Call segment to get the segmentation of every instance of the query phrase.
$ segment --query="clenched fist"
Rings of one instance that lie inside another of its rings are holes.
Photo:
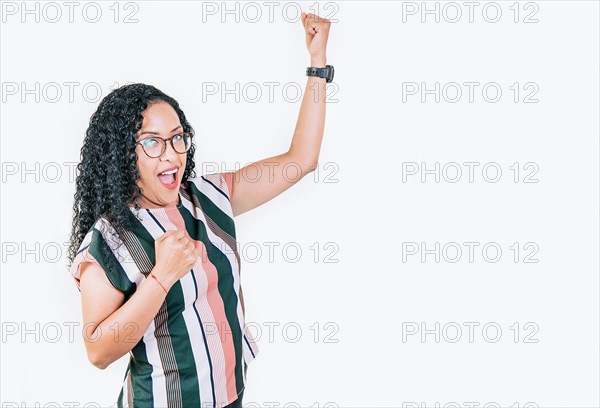
[[[302,12],[302,23],[304,27],[307,47],[313,64],[320,65],[326,61],[326,48],[331,24],[330,20],[322,18],[315,14]]]
[[[196,262],[200,254],[199,250],[195,246],[192,240],[186,237],[186,231],[180,230],[176,231],[170,230],[155,240],[155,247],[156,261],[154,273],[163,285],[167,286],[167,290],[182,277],[187,274]]]

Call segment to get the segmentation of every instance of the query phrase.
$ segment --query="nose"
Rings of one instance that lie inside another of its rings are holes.
[[[165,143],[165,150],[162,156],[161,155],[161,160],[174,161],[177,157],[178,153],[173,149],[173,147],[170,140]]]

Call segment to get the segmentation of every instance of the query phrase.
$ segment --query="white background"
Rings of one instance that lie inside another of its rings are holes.
[[[428,1],[427,8],[440,10],[440,22],[432,15],[421,16],[423,3],[342,1],[320,4],[319,15],[333,19],[327,59],[337,70],[332,86],[319,169],[274,200],[235,219],[239,243],[245,247],[242,276],[248,323],[261,330],[258,355],[249,367],[244,403],[308,406],[375,407],[485,404],[495,402],[498,406],[599,407],[599,29],[599,5],[594,1],[498,2],[502,17],[494,24],[495,6],[478,1],[470,23],[466,4],[457,2],[463,17],[453,24],[456,7]],[[1,399],[3,406],[90,403],[109,406],[115,403],[127,362],[126,356],[103,371],[89,364],[81,337],[81,297],[65,266],[75,184],[69,170],[78,159],[89,117],[112,87],[130,82],[151,83],[178,100],[198,135],[196,163],[220,166],[220,172],[286,151],[290,143],[301,102],[282,97],[283,84],[306,84],[304,72],[310,61],[296,7],[276,4],[271,22],[264,2],[256,2],[263,17],[252,24],[256,9],[237,2],[239,14],[221,16],[222,2],[212,3],[218,14],[208,15],[200,2],[139,1],[120,5],[116,24],[113,2],[99,4],[103,14],[97,24],[86,21],[82,13],[85,2],[78,3],[71,23],[65,3],[57,2],[63,17],[53,24],[57,9],[37,2],[38,13],[22,15],[22,2],[3,2],[0,64],[2,87],[1,136],[2,185],[1,206],[2,269],[1,274]],[[256,104],[242,94],[238,100],[202,93],[207,83],[231,89],[261,83],[262,97]],[[436,103],[432,94],[403,95],[403,82],[434,89],[436,84],[460,83],[463,97],[455,103],[452,84]],[[439,181],[403,172],[413,162],[446,169]],[[441,259],[406,254],[406,242],[433,248],[439,242]],[[482,97],[483,84],[496,83],[503,95],[495,104]],[[502,248],[499,261],[485,260],[481,249],[487,242]],[[285,258],[281,247],[290,243],[303,251],[297,263]],[[464,82],[479,82],[470,104]],[[464,172],[458,182],[451,182],[455,167],[447,163],[458,163]],[[464,242],[478,243],[471,263]],[[279,242],[270,262],[265,242]],[[278,83],[271,103],[265,81]],[[302,10],[316,12],[316,2],[302,2]],[[477,162],[472,183],[465,162]],[[462,257],[453,263],[454,249],[453,242],[463,250]],[[498,167],[503,171],[498,182],[487,181]],[[511,87],[517,81],[520,92],[516,103]],[[468,322],[474,323],[473,342],[469,341]],[[76,83],[72,100],[68,93],[68,82]],[[536,103],[523,102],[534,89]],[[270,341],[267,325],[277,323]],[[303,331],[298,341],[292,342],[297,327]],[[132,12],[135,23],[122,22]],[[254,261],[257,245],[264,253]],[[514,181],[514,162],[521,170]],[[429,333],[421,339],[422,322]],[[453,343],[458,326],[463,335]],[[515,242],[520,251],[515,263]]]

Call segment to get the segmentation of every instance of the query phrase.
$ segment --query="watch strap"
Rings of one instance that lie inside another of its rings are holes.
[[[329,65],[326,65],[326,67],[307,67],[306,70],[306,75],[309,76],[316,76],[322,78],[326,78],[326,83],[332,82],[333,78],[333,70],[334,72],[333,66]]]

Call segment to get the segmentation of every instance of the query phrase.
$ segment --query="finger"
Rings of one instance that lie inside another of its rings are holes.
[[[171,230],[173,231],[169,231],[163,235],[164,239],[166,240],[173,241],[177,241],[179,237],[178,236],[178,231]]]
[[[318,16],[315,15],[311,13],[308,17],[307,20],[307,31],[311,33],[313,33],[318,32],[320,27],[320,23],[318,20]]]
[[[181,230],[176,230],[178,231],[174,231],[167,237],[174,243],[180,243],[184,242],[183,240],[187,239],[185,236],[185,232]]]
[[[167,231],[156,239],[156,241],[161,241],[173,234],[173,232],[175,232],[176,231],[171,230]]]
[[[306,17],[305,21],[307,26],[311,27],[315,25],[319,20],[319,16],[313,13],[309,13],[305,15],[307,16]]]
[[[309,13],[311,23],[317,24],[321,23],[324,19],[318,15],[313,13]]]
[[[180,246],[182,250],[186,251],[190,249],[190,246],[193,246],[194,244],[191,239],[185,238],[183,239],[178,241],[178,243]]]

